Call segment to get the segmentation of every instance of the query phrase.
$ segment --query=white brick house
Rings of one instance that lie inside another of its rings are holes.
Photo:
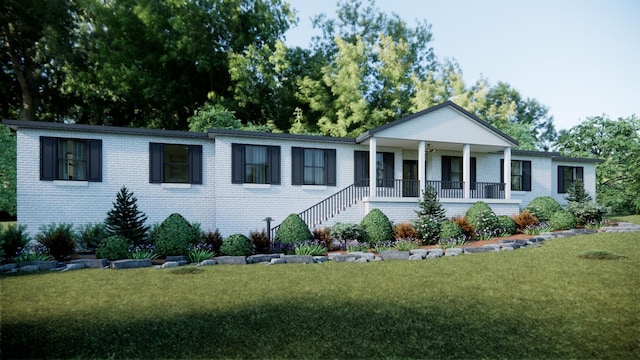
[[[379,208],[394,222],[414,220],[420,190],[428,184],[436,188],[449,216],[464,214],[470,205],[479,200],[486,202],[499,214],[516,214],[537,196],[552,196],[562,204],[568,185],[582,177],[587,191],[595,198],[595,167],[598,160],[561,157],[558,153],[511,150],[518,144],[515,140],[449,101],[364,133],[356,139],[212,129],[205,133],[7,120],[2,123],[17,131],[17,173],[18,223],[28,225],[28,232],[35,233],[42,224],[65,222],[78,224],[103,221],[122,185],[134,192],[139,208],[147,214],[149,223],[161,222],[172,213],[179,213],[192,222],[200,222],[204,231],[219,229],[224,236],[266,228],[265,218],[271,217],[275,226],[290,213],[300,213],[310,226],[328,226],[335,222],[359,222],[370,209]]]

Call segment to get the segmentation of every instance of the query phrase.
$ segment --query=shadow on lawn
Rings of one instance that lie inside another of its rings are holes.
[[[474,306],[459,312],[449,307],[411,308],[389,304],[350,302],[323,304],[313,299],[303,298],[284,304],[266,304],[230,312],[204,312],[166,319],[124,320],[118,323],[106,323],[89,318],[80,321],[52,317],[51,321],[33,323],[27,319],[21,324],[3,324],[1,338],[2,358],[251,358],[373,358],[390,357],[413,358],[542,358],[572,356],[564,351],[576,351],[566,347],[572,334],[561,334],[550,324],[542,324],[532,319],[516,318],[501,318],[483,312],[482,307]]]

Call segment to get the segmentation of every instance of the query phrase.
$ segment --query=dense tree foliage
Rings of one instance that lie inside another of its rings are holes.
[[[640,158],[640,119],[634,116],[615,120],[603,115],[589,118],[580,124],[566,131],[561,131],[557,144],[558,150],[568,156],[576,156],[601,159],[604,163],[598,164],[596,171],[597,183],[597,202],[609,208],[612,213],[640,213]]]
[[[3,125],[0,125],[0,212],[5,211],[11,216],[16,216],[16,157],[16,136],[9,128]]]

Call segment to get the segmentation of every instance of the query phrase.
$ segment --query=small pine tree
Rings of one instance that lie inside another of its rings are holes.
[[[445,210],[439,200],[437,192],[435,188],[430,184],[423,192],[422,199],[418,202],[419,210],[415,211],[419,218],[427,217],[438,222],[442,222],[446,220],[446,214]]]
[[[116,202],[113,203],[113,209],[108,212],[105,221],[105,227],[110,236],[120,235],[128,239],[136,245],[146,242],[146,233],[150,227],[143,225],[148,218],[144,213],[138,210],[137,203],[137,199],[133,196],[133,192],[129,192],[124,185],[116,196]]]
[[[569,190],[565,198],[569,202],[579,203],[583,203],[590,202],[592,199],[589,193],[586,192],[583,181],[581,179],[577,179],[572,185]]]

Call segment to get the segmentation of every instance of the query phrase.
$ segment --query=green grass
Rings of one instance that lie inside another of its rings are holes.
[[[640,355],[640,291],[640,233],[603,234],[554,239],[539,247],[499,253],[485,253],[420,261],[391,261],[362,264],[346,263],[227,266],[200,267],[201,272],[150,269],[110,270],[90,269],[60,273],[41,273],[0,277],[2,315],[0,340],[3,358],[392,358],[489,358],[520,359],[569,358],[638,359]],[[577,256],[590,249],[598,249],[625,256],[617,261],[584,260]]]
[[[618,216],[611,218],[610,220],[616,221],[620,221],[629,222],[640,225],[640,214],[638,215]]]

